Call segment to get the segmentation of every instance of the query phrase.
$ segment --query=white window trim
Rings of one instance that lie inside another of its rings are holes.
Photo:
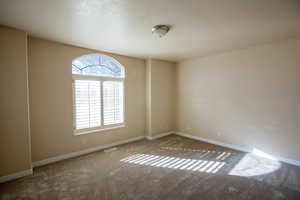
[[[125,111],[125,84],[124,77],[120,78],[121,77],[107,77],[103,76],[83,75],[73,74],[72,77],[72,82],[73,102],[73,135],[77,136],[80,135],[91,133],[95,133],[99,132],[108,131],[114,129],[124,128],[126,126]],[[74,84],[75,80],[93,80],[100,81],[101,83],[101,126],[83,129],[76,129],[76,112],[74,104],[75,105],[76,104],[75,91]],[[123,83],[123,123],[114,124],[110,125],[104,125],[103,112],[103,87],[102,85],[103,81],[118,81]]]

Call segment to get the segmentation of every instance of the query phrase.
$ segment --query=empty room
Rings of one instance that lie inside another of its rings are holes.
[[[300,0],[68,0],[0,0],[0,200],[26,199],[61,200],[250,200],[300,200]]]

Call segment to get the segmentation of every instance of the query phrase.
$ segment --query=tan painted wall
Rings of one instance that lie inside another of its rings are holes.
[[[145,61],[141,59],[103,53],[112,57],[119,61],[124,66],[126,71],[125,86],[125,115],[126,127],[103,132],[74,136],[72,132],[72,84],[71,63],[74,58],[91,53],[96,53],[96,51],[76,47],[39,39],[30,37],[29,42],[29,74],[31,123],[32,157],[33,161],[37,161],[60,155],[78,151],[93,147],[139,136],[143,136],[145,131],[146,100],[145,97],[145,76],[146,72]]]
[[[0,52],[1,68],[0,89],[1,93],[0,108],[0,176],[6,175],[30,169],[31,165],[29,129],[28,104],[28,81],[27,77],[28,73],[27,60],[27,34],[24,32],[0,26]]]
[[[152,116],[151,101],[151,85],[152,87],[151,78],[151,69],[152,59],[147,59],[146,62],[146,125],[145,132],[146,136],[151,136],[152,134],[152,124],[151,120]]]
[[[292,159],[300,160],[300,67],[300,37],[276,43],[254,47],[242,50],[229,52],[218,55],[184,61],[179,63],[178,70],[178,89],[177,94],[178,102],[177,106],[178,110],[177,116],[178,124],[177,130],[198,136],[232,144],[259,149],[267,153]]]
[[[175,110],[175,79],[176,67],[175,63],[171,62],[158,60],[154,59],[148,59],[147,62],[147,125],[147,136],[153,136],[175,130],[175,117],[176,119]]]

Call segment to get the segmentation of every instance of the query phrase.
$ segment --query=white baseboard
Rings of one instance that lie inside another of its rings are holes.
[[[221,142],[209,139],[203,138],[198,136],[194,136],[186,133],[181,132],[177,132],[174,134],[181,136],[186,137],[188,138],[197,140],[208,143],[213,144],[224,147],[240,151],[245,152],[252,152],[252,149],[239,146],[230,144],[228,144]]]
[[[276,160],[287,163],[292,165],[299,166],[300,166],[300,161],[291,159],[278,156],[273,156]]]
[[[33,172],[32,169],[27,169],[29,170],[25,170],[20,172],[15,173],[0,177],[0,183],[1,183],[17,179],[25,176],[32,175]]]
[[[232,149],[248,153],[252,153],[262,157],[270,158],[273,159],[293,165],[300,166],[300,161],[296,160],[294,160],[278,156],[276,156],[264,153],[260,153],[256,150],[252,148],[242,147],[237,145],[229,144],[209,139],[203,138],[198,136],[194,136],[186,133],[180,132],[175,132],[175,134],[181,136],[192,139],[204,142],[221,146]]]
[[[169,131],[171,132],[164,133],[154,136],[140,136],[133,138],[112,143],[111,144],[103,145],[87,149],[80,151],[62,155],[43,160],[39,161],[33,163],[33,167],[36,167],[45,165],[59,161],[71,158],[80,156],[86,154],[112,147],[119,145],[128,143],[140,140],[147,138],[148,140],[152,140],[156,139],[173,134],[174,134],[188,138],[213,144],[221,146],[240,151],[244,152],[248,152],[255,153],[253,149],[239,146],[231,144],[228,144],[221,142],[196,136],[181,132]],[[27,170],[8,175],[0,177],[0,183],[1,183],[19,178],[32,174],[32,168]],[[274,158],[279,161],[298,166],[300,166],[300,161],[271,155],[267,156],[270,157]],[[262,156],[266,157],[264,155],[260,155],[258,156]]]
[[[46,165],[52,163],[67,159],[77,157],[86,154],[98,151],[115,146],[132,142],[140,140],[145,138],[149,140],[157,139],[174,133],[176,132],[172,131],[170,132],[169,132],[157,135],[152,137],[150,136],[140,136],[133,138],[116,142],[111,144],[103,145],[87,149],[80,151],[62,155],[35,162],[33,162],[33,167],[37,167]]]
[[[67,159],[77,157],[86,154],[102,150],[108,148],[113,147],[119,145],[128,143],[144,139],[146,137],[142,136],[137,136],[139,137],[136,137],[125,140],[120,141],[105,145],[101,145],[96,147],[91,148],[76,152],[74,152],[58,156],[35,162],[33,162],[33,167],[37,167],[46,165],[52,163]]]
[[[175,133],[175,131],[171,131],[169,132],[163,133],[153,136],[146,136],[146,139],[151,140],[157,139],[163,137],[170,135]]]

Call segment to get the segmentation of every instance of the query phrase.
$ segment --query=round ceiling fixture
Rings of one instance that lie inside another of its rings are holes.
[[[170,29],[170,26],[166,25],[155,25],[152,29],[152,34],[156,34],[157,36],[161,38],[162,37],[167,34]]]

